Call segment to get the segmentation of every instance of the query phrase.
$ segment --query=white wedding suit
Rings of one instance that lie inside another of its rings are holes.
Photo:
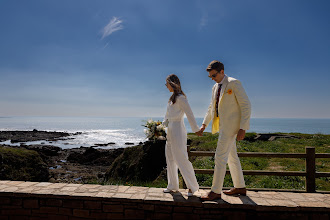
[[[207,126],[212,119],[212,133],[219,131],[219,135],[216,152],[215,153],[215,163],[214,174],[211,191],[220,194],[222,190],[226,169],[227,161],[229,167],[233,182],[235,188],[245,188],[245,184],[241,166],[237,153],[236,144],[236,137],[239,129],[248,130],[251,112],[251,104],[239,80],[229,77],[225,75],[224,79],[220,83],[216,83],[213,87],[212,92],[212,99],[209,107],[204,119],[203,123]],[[219,85],[222,84],[218,106],[218,118],[216,114],[216,102]]]
[[[187,132],[184,123],[184,114],[186,114],[188,120],[190,125],[193,132],[199,131],[195,118],[187,100],[185,96],[179,95],[176,100],[175,104],[169,103],[167,107],[166,115],[164,121],[168,120],[167,139],[165,151],[167,167],[168,189],[177,191],[179,189],[178,170],[179,168],[188,189],[191,189],[193,193],[199,189],[199,186],[197,182],[193,167],[191,163],[188,158],[187,147]]]

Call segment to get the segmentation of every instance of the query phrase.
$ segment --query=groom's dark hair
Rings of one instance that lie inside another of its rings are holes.
[[[210,62],[206,70],[208,72],[210,72],[212,70],[216,70],[217,72],[221,72],[219,71],[224,70],[224,64],[219,61],[215,60],[214,60]]]

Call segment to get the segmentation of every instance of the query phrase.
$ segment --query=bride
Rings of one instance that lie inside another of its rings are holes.
[[[167,139],[165,151],[167,167],[167,171],[168,185],[166,189],[164,189],[164,193],[168,193],[179,190],[178,170],[179,168],[188,189],[188,196],[192,196],[199,188],[192,164],[188,159],[187,146],[187,134],[184,122],[184,113],[187,117],[192,130],[192,131],[199,135],[199,127],[198,127],[194,116],[187,99],[181,88],[180,80],[176,75],[172,74],[167,77],[165,84],[169,91],[173,93],[169,100],[166,115],[163,123],[168,127],[167,134]]]

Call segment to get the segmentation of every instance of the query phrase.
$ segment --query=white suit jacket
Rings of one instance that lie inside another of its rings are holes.
[[[212,127],[216,129],[212,129],[212,133],[215,133],[221,130],[224,132],[229,132],[236,135],[239,129],[248,130],[249,126],[251,111],[251,105],[247,95],[239,80],[225,75],[222,86],[220,94],[218,111],[219,113],[219,120],[216,119],[215,107],[216,103],[216,99],[218,88],[218,83],[215,84],[212,89],[212,98],[207,112],[204,118],[203,122],[207,127],[212,119],[213,120]],[[219,123],[219,126],[216,124]]]

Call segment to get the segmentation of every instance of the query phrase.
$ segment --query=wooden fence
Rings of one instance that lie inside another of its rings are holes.
[[[316,158],[330,158],[330,153],[315,153],[315,147],[305,147],[305,153],[267,153],[259,152],[255,153],[247,152],[239,152],[238,155],[240,157],[252,157],[275,158],[306,158],[306,163],[305,172],[301,171],[274,171],[252,170],[243,170],[243,175],[260,175],[281,176],[302,176],[306,177],[306,192],[315,192],[316,188],[315,179],[321,177],[330,177],[330,172],[316,172]],[[212,151],[190,151],[190,146],[188,146],[188,155],[190,160],[194,156],[214,156],[216,152]],[[213,174],[214,170],[212,169],[195,169],[195,174]],[[227,170],[225,174],[230,174],[229,170]]]

